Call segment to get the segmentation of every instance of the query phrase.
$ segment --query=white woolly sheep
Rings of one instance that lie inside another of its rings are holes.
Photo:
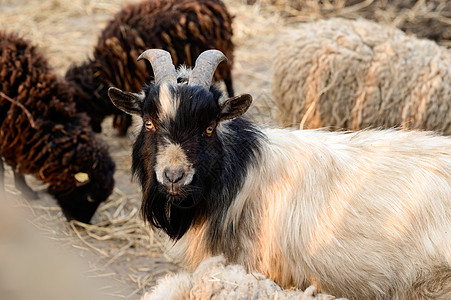
[[[330,295],[318,293],[315,286],[311,286],[304,291],[296,290],[283,290],[275,283],[259,273],[248,273],[243,266],[237,265],[227,265],[224,257],[220,256],[216,256],[205,260],[197,267],[194,273],[182,272],[160,279],[156,286],[152,288],[152,291],[145,294],[140,300],[179,300],[194,299],[198,300],[243,299],[255,299],[306,300],[330,300],[336,298]]]
[[[290,126],[301,124],[301,128],[329,127],[333,129],[340,128],[355,130],[371,127],[398,127],[416,129],[434,130],[447,135],[451,134],[451,52],[431,41],[408,36],[400,30],[361,19],[355,21],[336,18],[303,24],[291,32],[278,44],[274,64],[272,93],[279,111],[279,125]]]
[[[436,136],[432,132],[384,130],[369,130],[352,133],[327,132],[315,130],[263,129],[240,117],[250,106],[252,98],[247,94],[225,99],[220,91],[210,84],[215,67],[225,58],[222,52],[211,50],[200,55],[188,80],[180,80],[167,52],[149,49],[140,56],[151,61],[154,70],[158,70],[156,79],[138,95],[110,87],[109,94],[113,102],[124,111],[142,117],[143,124],[133,148],[133,171],[140,181],[143,192],[142,213],[152,226],[162,229],[177,242],[174,249],[193,269],[206,257],[223,254],[229,263],[236,263],[263,274],[284,288],[294,286],[303,290],[313,284],[326,293],[352,299],[451,299],[451,175],[451,137]]]

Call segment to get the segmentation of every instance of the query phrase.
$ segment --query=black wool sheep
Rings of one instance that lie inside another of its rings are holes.
[[[142,61],[137,62],[135,58],[147,48],[157,48],[164,49],[170,52],[176,66],[183,65],[193,66],[196,58],[203,51],[214,48],[222,51],[229,59],[229,63],[220,65],[214,76],[216,81],[223,80],[226,86],[228,95],[233,96],[233,92],[231,72],[234,46],[232,42],[232,18],[223,3],[219,0],[146,0],[139,3],[129,4],[116,14],[103,31],[94,50],[94,58],[68,69],[65,79],[78,85],[76,97],[78,109],[87,112],[91,119],[91,124],[95,132],[101,132],[101,123],[106,116],[114,115],[113,126],[118,128],[121,135],[125,135],[131,123],[131,117],[125,114],[114,106],[109,99],[107,93],[109,87],[114,86],[125,90],[139,92],[144,84],[154,78],[151,65]]]
[[[0,189],[3,185],[3,164],[1,157],[13,168],[16,187],[29,198],[36,198],[37,194],[25,183],[24,174],[31,174],[48,184],[48,192],[56,198],[66,217],[88,223],[101,202],[107,199],[113,190],[115,165],[105,145],[96,138],[89,124],[89,117],[84,113],[78,113],[73,98],[71,85],[57,78],[45,57],[34,46],[14,33],[0,31],[0,181]]]

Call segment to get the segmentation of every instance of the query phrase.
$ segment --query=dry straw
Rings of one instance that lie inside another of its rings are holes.
[[[122,0],[47,0],[43,1],[27,0],[1,0],[0,5],[0,28],[20,33],[24,37],[31,40],[44,50],[49,58],[51,63],[61,74],[70,64],[76,61],[82,61],[91,51],[95,43],[100,30],[111,17],[126,1]]]
[[[366,18],[381,23],[394,25],[404,31],[415,35],[422,38],[426,38],[437,41],[440,44],[447,47],[451,47],[451,6],[448,0],[334,0],[327,0],[323,1],[309,0],[248,0],[245,2],[261,5],[280,12],[284,15],[288,23],[299,22],[304,22],[327,18],[340,17],[349,19]]]

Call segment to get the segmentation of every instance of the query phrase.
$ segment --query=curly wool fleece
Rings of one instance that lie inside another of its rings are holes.
[[[431,41],[412,37],[393,27],[385,26],[366,20],[348,20],[335,18],[300,25],[296,30],[290,32],[277,47],[278,51],[275,59],[272,92],[279,111],[279,123],[283,126],[292,126],[301,123],[301,127],[310,128],[329,127],[333,129],[348,129],[355,130],[371,127],[396,127],[434,130],[447,135],[451,134],[451,52]]]

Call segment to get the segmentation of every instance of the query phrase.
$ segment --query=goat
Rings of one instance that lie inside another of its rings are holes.
[[[111,87],[108,92],[112,102],[125,112],[142,118],[143,124],[133,147],[132,171],[142,185],[142,214],[151,226],[161,229],[177,242],[173,251],[184,259],[188,267],[194,269],[204,258],[221,254],[231,263],[243,264],[250,271],[260,272],[284,288],[292,286],[303,289],[313,284],[326,293],[351,299],[451,299],[451,168],[451,138],[436,135],[431,132],[393,130],[365,130],[351,133],[269,128],[261,128],[242,116],[250,106],[252,98],[248,93],[227,99],[210,83],[217,64],[226,59],[220,51],[210,49],[199,56],[188,78],[180,78],[173,66],[169,52],[152,49],[142,53],[138,60],[145,58],[151,62],[155,75],[155,81],[144,87],[140,94]]]

